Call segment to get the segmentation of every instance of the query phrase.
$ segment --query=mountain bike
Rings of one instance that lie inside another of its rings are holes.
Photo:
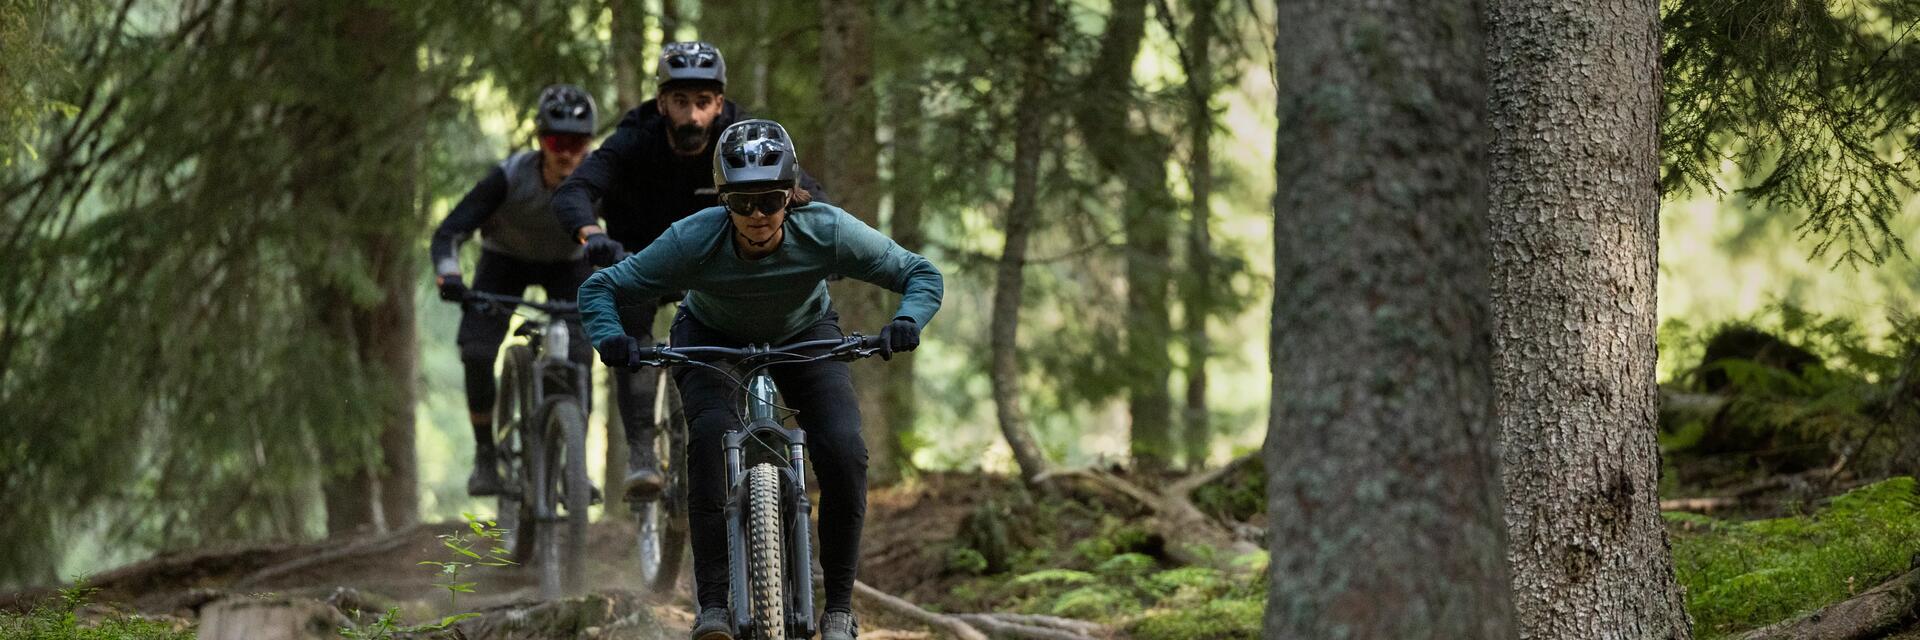
[[[568,359],[570,342],[578,326],[579,310],[574,302],[533,302],[517,297],[469,291],[464,302],[491,313],[513,313],[516,308],[536,311],[524,319],[513,334],[525,340],[507,347],[495,408],[496,462],[504,487],[497,499],[499,526],[507,531],[506,545],[514,561],[537,570],[541,597],[551,599],[581,591],[584,582],[588,511],[595,491],[589,480],[586,458],[586,417],[590,409],[590,366]]]
[[[842,338],[806,341],[779,347],[753,345],[743,348],[693,346],[679,347],[657,346],[644,353],[643,366],[696,366],[715,371],[746,392],[738,416],[738,425],[723,436],[727,491],[725,502],[729,556],[730,585],[729,608],[738,638],[756,640],[810,639],[817,630],[813,610],[809,502],[804,472],[805,431],[785,427],[776,412],[776,388],[767,368],[779,364],[797,364],[831,359],[850,360],[873,356],[881,350],[879,338],[853,334]],[[733,359],[738,376],[708,359]]]

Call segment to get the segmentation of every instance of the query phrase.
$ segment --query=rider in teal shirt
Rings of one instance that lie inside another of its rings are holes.
[[[909,318],[923,328],[937,310],[942,296],[942,275],[928,260],[907,250],[842,209],[819,201],[788,209],[778,250],[758,259],[748,259],[736,248],[730,215],[723,206],[705,209],[673,225],[663,236],[642,251],[589,278],[581,287],[580,302],[587,332],[596,346],[624,334],[615,307],[655,299],[675,291],[687,291],[683,306],[692,317],[721,332],[752,343],[781,344],[822,318],[832,309],[826,279],[836,275],[862,280],[904,295],[894,316]]]
[[[943,292],[942,275],[928,260],[907,250],[838,207],[810,201],[805,190],[797,188],[798,169],[786,130],[769,120],[749,120],[730,126],[720,135],[713,163],[722,206],[703,210],[676,223],[642,251],[590,277],[580,288],[579,301],[587,333],[610,367],[636,368],[644,357],[639,339],[624,334],[618,311],[626,304],[643,304],[679,289],[687,292],[672,329],[673,345],[735,347],[837,338],[842,335],[825,280],[836,275],[862,280],[904,295],[892,319],[879,333],[883,358],[918,346],[920,331],[938,310]],[[865,509],[867,451],[861,436],[861,417],[847,362],[831,360],[770,366],[784,405],[797,410],[795,419],[806,432],[812,466],[820,486],[819,546],[825,584],[821,640],[855,640],[858,628],[850,607]],[[735,424],[740,395],[735,384],[717,372],[685,366],[674,371],[688,419],[688,507],[699,614],[692,632],[693,640],[731,640],[735,635],[727,614],[728,581],[722,438]]]

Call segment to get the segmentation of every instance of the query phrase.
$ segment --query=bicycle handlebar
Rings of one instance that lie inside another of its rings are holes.
[[[838,357],[863,358],[877,354],[882,346],[880,337],[856,333],[844,337],[806,341],[775,347],[754,344],[744,348],[708,346],[673,347],[658,345],[642,352],[643,360],[642,365],[659,367],[692,362],[703,362],[708,358],[734,358],[746,362],[770,356],[801,356],[811,358],[827,358]],[[827,348],[824,353],[808,355],[798,352]]]
[[[537,302],[514,296],[509,296],[473,290],[469,290],[463,298],[464,302],[493,306],[498,305],[513,305],[529,307],[555,316],[574,317],[579,315],[578,303],[571,301],[555,301]]]

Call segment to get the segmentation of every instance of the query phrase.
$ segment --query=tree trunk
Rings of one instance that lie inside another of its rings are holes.
[[[924,95],[925,75],[916,63],[896,70],[890,93],[889,114],[893,130],[893,147],[890,152],[892,176],[889,187],[892,201],[892,216],[888,229],[894,240],[907,250],[922,254],[925,250],[924,209],[926,184],[931,178],[925,153],[927,148],[921,107]],[[898,468],[904,473],[913,469],[917,399],[914,357],[892,362],[885,384],[883,404]],[[895,24],[910,24],[918,17],[908,12],[918,10],[911,1],[899,3],[905,9],[895,16]]]
[[[1083,138],[1099,142],[1087,146],[1099,165],[1127,187],[1122,213],[1125,236],[1126,308],[1127,316],[1125,369],[1128,382],[1131,424],[1131,454],[1137,466],[1146,471],[1164,470],[1174,449],[1172,441],[1172,401],[1168,383],[1172,364],[1166,342],[1173,337],[1168,301],[1171,216],[1176,207],[1166,188],[1166,161],[1171,151],[1166,140],[1148,128],[1135,127],[1130,119],[1133,105],[1132,72],[1144,34],[1146,0],[1115,0],[1097,55],[1074,106]]]
[[[1270,578],[1266,638],[1502,638],[1511,636],[1511,607],[1502,531],[1491,395],[1484,182],[1479,114],[1484,105],[1480,17],[1475,0],[1278,1],[1277,75],[1278,103],[1276,230],[1272,341],[1273,399],[1267,442]]]
[[[1042,112],[1045,71],[1049,53],[1051,21],[1050,0],[1028,0],[1027,25],[1031,41],[1021,68],[1019,95],[1014,112],[1034,116],[1017,118],[1013,172],[1014,182],[1012,200],[1007,210],[1005,242],[997,267],[990,330],[991,363],[990,377],[997,418],[1024,480],[1031,486],[1050,470],[1050,464],[1034,437],[1021,404],[1021,368],[1018,360],[1017,337],[1028,241],[1037,215],[1038,175],[1046,119]]]
[[[877,143],[875,119],[876,96],[872,86],[873,64],[869,33],[873,12],[872,0],[821,0],[819,7],[823,29],[820,64],[823,104],[833,106],[824,111],[822,148],[830,150],[808,166],[819,168],[821,180],[829,187],[839,206],[875,228],[879,228],[878,207]],[[853,370],[868,451],[870,484],[885,485],[899,478],[884,396],[890,372],[880,363],[856,363]],[[887,292],[865,282],[843,281],[834,286],[833,294],[844,331],[875,332],[889,321],[891,309]]]
[[[1659,5],[1655,0],[1492,0],[1489,12],[1490,125],[1493,131],[1490,230],[1492,243],[1495,362],[1515,600],[1522,638],[1688,638],[1690,633],[1657,503],[1655,290],[1658,223]]]
[[[378,299],[321,273],[310,283],[332,339],[352,347],[360,373],[373,381],[379,422],[366,439],[346,438],[326,442],[331,462],[339,466],[325,484],[329,535],[370,527],[384,530],[408,525],[418,520],[418,487],[414,442],[416,347],[413,292],[418,283],[414,239],[425,223],[413,197],[420,149],[409,141],[422,136],[418,105],[401,98],[417,95],[416,35],[390,10],[360,7],[343,8],[296,2],[292,10],[316,23],[336,25],[337,41],[321,45],[337,58],[342,77],[325,78],[348,88],[338,104],[297,106],[307,123],[295,132],[312,140],[302,161],[310,167],[305,174],[329,177],[294,199],[341,230],[336,254],[365,266]],[[375,463],[365,469],[354,462],[361,460]],[[311,54],[292,50],[290,56]]]
[[[679,0],[660,0],[661,11],[659,23],[663,43],[680,42],[679,29],[683,21],[680,9]]]
[[[1210,140],[1213,127],[1211,100],[1213,94],[1211,44],[1215,27],[1215,0],[1193,0],[1194,17],[1188,27],[1186,71],[1189,96],[1188,136],[1191,156],[1188,165],[1189,188],[1192,199],[1187,251],[1191,272],[1183,303],[1188,360],[1184,431],[1186,463],[1191,471],[1206,466],[1211,442],[1207,396],[1207,365],[1210,349],[1207,323],[1212,314],[1211,292],[1213,264],[1209,225],[1213,178]]]
[[[657,55],[658,51],[650,42],[650,35],[646,25],[646,10],[644,0],[612,0],[609,4],[611,23],[611,49],[609,56],[615,68],[616,108],[601,116],[603,123],[611,123],[647,99],[651,84],[645,65]]]
[[[611,49],[609,53],[615,69],[616,105],[601,117],[603,123],[614,122],[647,99],[651,85],[644,64],[658,53],[649,41],[644,0],[612,0],[610,4],[611,20]],[[605,449],[602,487],[623,487],[629,454],[624,431],[624,423],[616,397],[618,392],[616,373],[609,368],[604,374],[606,392],[604,401],[596,405],[604,419]],[[605,514],[610,518],[624,517],[628,512],[626,501],[615,499],[604,501]],[[644,368],[642,373],[658,371]]]

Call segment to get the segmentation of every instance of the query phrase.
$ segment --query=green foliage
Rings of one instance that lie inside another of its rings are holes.
[[[955,547],[948,550],[945,564],[947,572],[965,574],[978,575],[986,572],[989,565],[987,559],[978,551],[970,548],[960,547]]]
[[[37,640],[191,640],[196,634],[191,626],[112,612],[99,620],[81,621],[78,613],[94,590],[77,584],[62,590],[57,600],[39,605],[25,613],[0,612],[0,638],[29,638]]]
[[[1192,493],[1192,500],[1202,511],[1214,516],[1234,521],[1245,521],[1266,510],[1266,470],[1262,456],[1255,455],[1238,469],[1216,481],[1199,487]]]
[[[502,546],[506,530],[498,528],[496,521],[463,513],[470,533],[459,532],[439,535],[443,547],[455,554],[448,561],[423,561],[417,564],[440,567],[435,585],[449,592],[449,608],[458,609],[457,598],[459,593],[473,593],[474,582],[461,582],[461,572],[476,566],[503,567],[517,564],[509,558],[510,551]],[[455,616],[441,621],[442,627],[466,616]]]
[[[1265,606],[1264,596],[1226,598],[1206,601],[1191,607],[1150,611],[1127,628],[1132,637],[1141,640],[1225,640],[1238,639],[1253,640],[1260,637]]]
[[[1663,357],[1700,363],[1709,339],[1726,331],[1752,330],[1779,338],[1788,348],[1804,349],[1821,361],[1796,372],[1772,361],[1732,358],[1682,370],[1668,381],[1670,385],[1690,386],[1714,373],[1727,381],[1728,402],[1723,410],[1665,426],[1660,438],[1676,477],[1688,483],[1711,484],[1703,481],[1720,474],[1746,474],[1754,470],[1801,471],[1847,456],[1850,468],[1861,473],[1884,475],[1895,472],[1912,457],[1906,444],[1917,423],[1910,390],[1920,334],[1913,322],[1899,314],[1890,319],[1894,334],[1876,342],[1851,318],[1825,316],[1782,303],[1750,319],[1696,330],[1682,323],[1670,322],[1661,332]]]
[[[518,101],[563,78],[591,85],[601,47],[587,33],[601,4],[584,0],[544,3],[536,10],[500,2],[363,3],[329,0],[281,6],[136,0],[107,12],[90,3],[9,2],[8,9],[27,5],[32,27],[46,11],[58,11],[58,26],[22,40],[0,35],[7,82],[29,82],[28,99],[75,106],[69,113],[41,115],[28,130],[41,156],[0,178],[0,352],[0,414],[9,415],[10,445],[0,449],[0,490],[13,497],[0,510],[0,584],[50,580],[62,555],[56,541],[88,532],[110,541],[120,554],[190,546],[209,540],[299,539],[319,532],[320,481],[354,475],[381,461],[375,435],[390,408],[412,406],[388,360],[404,360],[412,348],[411,321],[403,308],[385,324],[372,311],[411,295],[423,272],[427,204],[462,194],[479,174],[474,156],[496,161],[506,145],[485,141],[479,121],[496,107],[481,98],[498,83]],[[38,59],[72,62],[71,73],[12,76],[14,63]],[[14,57],[14,47],[44,46],[48,55]]]
[[[1912,37],[1920,19],[1920,0],[1902,0],[1850,3],[1761,0],[1667,0],[1663,5],[1665,118],[1662,123],[1663,187],[1670,192],[1698,189],[1716,190],[1723,161],[1737,166],[1745,182],[1740,191],[1778,211],[1804,217],[1799,226],[1802,237],[1813,237],[1815,258],[1837,248],[1840,264],[1877,263],[1904,252],[1904,244],[1888,225],[1916,185],[1920,158],[1920,78],[1909,71],[1920,61],[1920,39]]]
[[[1834,499],[1830,506],[1812,515],[1745,522],[1727,522],[1696,515],[1668,514],[1677,576],[1687,594],[1687,607],[1702,638],[1720,637],[1760,626],[1842,600],[1906,570],[1920,548],[1920,500],[1913,478],[1901,477],[1860,488]]]

